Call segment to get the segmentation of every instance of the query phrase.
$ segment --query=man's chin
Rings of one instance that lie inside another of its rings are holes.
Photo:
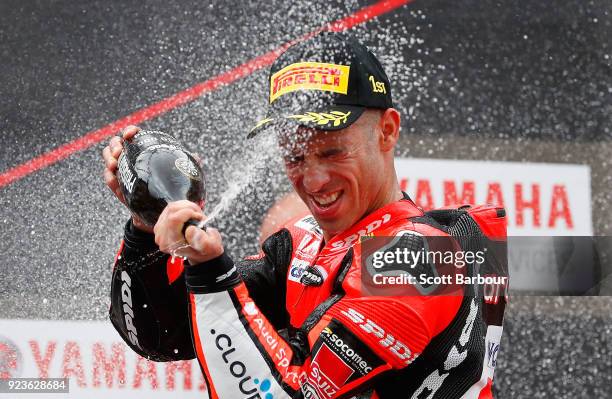
[[[352,218],[347,214],[349,213],[346,206],[345,198],[340,198],[338,203],[331,207],[326,209],[316,206],[316,204],[310,203],[308,207],[311,213],[317,221],[321,229],[325,232],[326,236],[331,237],[341,233],[352,226],[356,221],[348,220]]]

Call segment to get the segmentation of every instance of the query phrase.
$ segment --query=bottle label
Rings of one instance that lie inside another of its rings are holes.
[[[119,179],[122,183],[126,190],[130,193],[132,193],[134,184],[136,181],[136,177],[132,172],[129,166],[127,161],[127,157],[122,152],[119,162],[118,170],[119,174]]]
[[[175,165],[178,170],[185,175],[191,179],[199,181],[201,180],[201,177],[197,167],[194,164],[189,158],[179,158],[175,160]]]

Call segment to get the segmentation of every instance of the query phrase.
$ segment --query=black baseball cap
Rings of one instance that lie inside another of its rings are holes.
[[[270,69],[269,82],[269,104],[266,117],[258,122],[246,137],[250,138],[263,131],[283,123],[305,126],[328,131],[344,129],[356,121],[367,108],[387,109],[393,107],[389,80],[380,63],[371,51],[352,37],[346,34],[326,31],[291,46],[275,60]]]

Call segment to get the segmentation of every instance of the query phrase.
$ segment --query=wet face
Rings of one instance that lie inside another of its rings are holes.
[[[357,121],[347,128],[339,131],[327,132],[302,128],[290,135],[286,135],[280,142],[287,174],[295,190],[307,206],[328,238],[342,232],[379,207],[385,171],[385,158],[378,141],[380,112],[367,110]]]

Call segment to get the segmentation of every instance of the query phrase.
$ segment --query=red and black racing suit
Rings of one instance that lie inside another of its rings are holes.
[[[504,298],[486,302],[478,293],[461,292],[455,295],[366,296],[361,293],[361,239],[367,236],[408,237],[402,245],[411,245],[422,236],[449,236],[450,230],[429,214],[424,213],[407,197],[375,211],[347,231],[325,243],[314,218],[308,216],[295,220],[266,240],[259,255],[234,263],[227,254],[201,265],[183,267],[182,262],[157,251],[153,236],[136,230],[129,221],[113,272],[110,316],[112,323],[131,348],[144,357],[157,361],[167,361],[197,358],[209,387],[205,394],[212,398],[461,398],[492,398],[491,386],[495,361],[501,335]],[[455,210],[453,216],[477,225],[465,212]]]

